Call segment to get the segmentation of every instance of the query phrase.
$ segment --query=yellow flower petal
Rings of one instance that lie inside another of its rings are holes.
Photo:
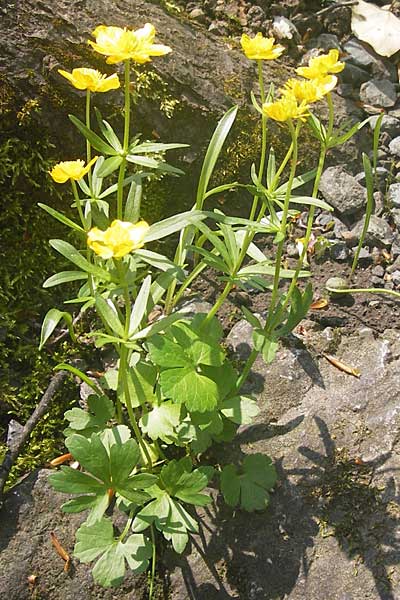
[[[300,67],[296,69],[296,73],[308,79],[319,79],[324,78],[329,74],[341,72],[345,67],[345,63],[338,61],[339,53],[337,49],[330,49],[328,54],[315,57],[310,59],[307,67]]]
[[[72,70],[72,74],[61,69],[57,71],[64,77],[70,81],[74,87],[80,90],[88,90],[92,92],[105,92],[112,89],[116,89],[120,87],[120,83],[117,73],[110,76],[101,73],[97,70],[89,68],[77,68]]]
[[[319,79],[304,80],[290,79],[287,81],[282,90],[283,95],[292,95],[300,102],[305,101],[309,103],[315,102],[320,100],[336,86],[337,78],[333,75],[327,75],[326,77]]]
[[[84,161],[80,159],[73,161],[65,161],[61,162],[54,166],[52,170],[49,172],[51,176],[56,183],[64,183],[70,179],[77,181],[83,178],[87,174],[91,167],[96,161],[99,158],[96,155],[88,164],[85,168]]]
[[[135,224],[118,220],[114,220],[108,230],[102,231],[97,228],[93,228],[88,232],[87,241],[88,246],[97,254],[105,259],[112,258],[121,258],[132,251],[142,247],[144,244],[144,238],[149,227],[145,221],[141,221]]]
[[[281,122],[288,121],[286,120],[299,118],[303,121],[308,115],[308,106],[307,102],[303,100],[299,105],[296,98],[293,94],[287,93],[278,100],[274,102],[267,102],[262,105],[263,113],[274,120]]]
[[[159,44],[153,44],[156,32],[153,25],[147,23],[145,26],[135,31],[117,27],[98,26],[93,32],[96,42],[91,41],[87,42],[99,53],[107,56],[107,63],[112,64],[131,59],[140,64],[150,61],[152,56],[161,56],[170,52],[172,48]]]
[[[274,45],[275,40],[273,37],[269,38],[264,38],[262,33],[258,32],[254,38],[250,38],[247,34],[242,34],[241,41],[242,48],[247,58],[251,60],[272,60],[278,58],[285,50],[284,46],[278,44]]]

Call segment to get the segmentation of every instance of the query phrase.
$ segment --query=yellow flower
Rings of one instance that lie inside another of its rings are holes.
[[[337,78],[333,75],[327,75],[326,77],[319,79],[305,80],[289,79],[284,86],[281,92],[285,95],[294,95],[298,102],[305,101],[309,103],[315,102],[320,100],[336,86]]]
[[[336,49],[330,49],[328,54],[315,57],[310,59],[307,67],[300,67],[296,69],[296,73],[308,79],[320,79],[326,77],[328,74],[341,72],[345,67],[345,63],[339,61],[339,51]]]
[[[86,168],[84,165],[84,161],[79,159],[74,161],[69,161],[61,162],[55,165],[51,171],[49,172],[54,181],[58,183],[64,183],[70,179],[77,181],[83,178],[87,174],[91,167],[96,161],[99,158],[96,156],[87,164]]]
[[[140,64],[151,61],[151,56],[161,56],[170,52],[171,48],[167,46],[153,43],[156,32],[153,25],[146,23],[143,28],[134,31],[123,28],[99,25],[94,31],[92,35],[96,38],[96,42],[91,41],[87,42],[98,52],[108,57],[106,63],[113,64],[130,59]]]
[[[115,73],[108,77],[97,70],[89,68],[75,68],[71,73],[59,69],[58,72],[64,77],[70,81],[74,87],[80,90],[88,90],[92,92],[106,92],[112,89],[116,89],[120,87],[120,82],[117,74]]]
[[[262,33],[258,32],[254,38],[250,38],[247,34],[243,34],[241,38],[241,44],[246,57],[251,60],[272,60],[278,58],[285,50],[284,46],[278,44],[274,46],[274,38],[264,38]]]
[[[104,259],[115,258],[120,258],[133,251],[140,248],[144,245],[144,239],[149,227],[148,223],[144,221],[140,221],[135,224],[118,220],[114,220],[111,225],[107,230],[103,231],[95,227],[88,231],[87,244],[93,251]]]
[[[299,105],[295,96],[292,94],[287,93],[277,101],[273,102],[267,102],[262,105],[262,110],[265,115],[277,121],[282,122],[292,119],[299,118],[303,120],[308,116],[307,109],[308,111],[308,104],[304,99]]]

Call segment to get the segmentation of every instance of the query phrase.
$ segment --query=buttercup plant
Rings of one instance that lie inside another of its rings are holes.
[[[277,477],[270,457],[259,454],[248,454],[241,464],[204,465],[202,454],[214,442],[230,442],[241,424],[249,424],[259,411],[255,399],[242,393],[242,387],[259,352],[267,362],[273,360],[280,338],[288,334],[305,317],[313,296],[310,283],[301,292],[296,282],[311,274],[303,269],[305,250],[295,271],[282,268],[282,256],[290,218],[297,213],[299,204],[311,206],[304,248],[310,239],[315,207],[331,208],[316,196],[327,149],[346,140],[359,128],[359,124],[345,134],[333,133],[333,107],[330,94],[336,82],[335,74],[343,68],[334,50],[310,63],[309,70],[300,72],[311,81],[291,80],[282,88],[280,99],[265,91],[261,61],[277,59],[284,50],[271,38],[242,36],[242,45],[247,58],[257,61],[261,105],[253,95],[252,100],[261,117],[261,152],[258,166],[252,165],[250,185],[231,182],[209,190],[209,182],[219,154],[235,118],[237,107],[231,108],[220,120],[206,153],[193,209],[150,225],[142,216],[141,197],[144,181],[155,173],[183,174],[160,157],[169,150],[183,148],[185,144],[142,141],[131,133],[130,84],[130,61],[142,64],[170,52],[170,47],[154,43],[155,28],[149,24],[135,31],[125,28],[98,26],[90,45],[111,64],[124,62],[124,133],[121,141],[109,123],[96,111],[99,134],[91,126],[91,93],[119,88],[118,75],[105,76],[94,70],[83,68],[60,72],[76,89],[86,90],[86,122],[69,117],[86,141],[86,163],[81,159],[59,163],[49,173],[58,185],[70,181],[79,220],[73,220],[45,205],[40,206],[74,232],[77,247],[61,239],[49,241],[53,248],[73,264],[73,269],[55,274],[43,284],[47,287],[80,280],[78,295],[66,302],[97,313],[99,328],[88,333],[97,347],[112,346],[116,354],[116,366],[97,382],[73,366],[61,364],[56,368],[70,370],[91,388],[86,410],[75,408],[66,412],[66,448],[80,468],[63,467],[49,478],[54,489],[74,496],[61,507],[67,513],[87,511],[87,521],[77,530],[74,556],[83,562],[95,562],[92,573],[96,582],[106,587],[120,584],[127,566],[136,574],[150,568],[149,598],[153,598],[157,540],[163,536],[179,554],[184,551],[190,536],[199,530],[194,508],[212,502],[206,487],[212,482],[219,485],[227,505],[250,511],[265,509]],[[244,307],[244,315],[253,328],[254,349],[239,373],[221,344],[223,331],[215,315],[234,286],[242,288],[271,289],[271,300],[265,326]],[[209,313],[188,318],[178,307],[187,289],[208,265],[216,270],[224,287]],[[207,211],[204,204],[211,195],[236,187],[245,188],[253,197],[248,218],[228,217],[219,210]],[[299,137],[303,124],[309,125],[321,144],[321,155],[317,169],[296,177]],[[267,156],[267,119],[275,120],[288,129],[292,141],[280,166],[271,147]],[[72,317],[69,312],[52,309],[44,318],[40,346],[44,345],[61,319],[65,319],[73,337]],[[147,247],[149,243],[180,232],[174,260]],[[272,235],[276,249],[270,261],[253,240],[259,233]],[[330,112],[327,129],[312,112],[312,103],[327,97]],[[126,524],[122,532],[115,531],[112,516],[118,510],[126,514]],[[313,196],[295,196],[293,190],[314,179]],[[284,294],[278,286],[285,277],[292,282]],[[194,254],[193,269],[188,270],[187,253]],[[286,164],[290,166],[288,181],[281,182]],[[154,321],[155,306],[162,307],[162,315]],[[112,175],[112,184],[104,183]]]

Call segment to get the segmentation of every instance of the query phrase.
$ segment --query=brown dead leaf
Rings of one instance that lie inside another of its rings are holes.
[[[325,353],[321,354],[334,366],[340,370],[348,374],[356,377],[359,378],[361,374],[360,370],[356,368],[350,366],[330,355]]]
[[[314,310],[317,310],[322,309],[327,307],[329,303],[328,299],[324,298],[319,298],[310,305],[310,308]]]
[[[71,453],[68,453],[61,455],[51,460],[48,464],[51,467],[55,467],[60,465],[72,459],[73,458]]]
[[[67,573],[71,565],[71,559],[69,555],[63,547],[57,538],[54,532],[50,532],[51,541],[57,553],[65,562],[64,567],[64,571]]]

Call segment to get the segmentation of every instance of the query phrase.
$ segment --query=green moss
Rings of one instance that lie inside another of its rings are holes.
[[[156,104],[159,110],[168,118],[172,118],[180,102],[171,92],[168,83],[164,81],[160,75],[150,68],[138,68],[133,65],[132,70],[134,74],[134,83],[132,86],[132,98],[135,103],[150,101]]]
[[[13,123],[13,128],[8,129],[8,139],[0,144],[0,183],[2,207],[0,213],[0,225],[2,233],[0,245],[0,437],[4,443],[8,423],[12,417],[23,425],[48,385],[55,364],[71,355],[71,348],[66,346],[54,355],[45,351],[38,353],[38,342],[42,318],[49,308],[59,304],[60,300],[58,287],[50,291],[42,288],[44,279],[58,270],[59,260],[48,244],[48,237],[62,237],[65,228],[54,221],[50,222],[48,216],[36,206],[40,200],[68,212],[69,208],[55,190],[48,173],[54,148],[43,126],[38,127],[40,112],[40,103],[34,98],[22,106],[13,109],[1,123],[3,131]],[[54,400],[50,413],[38,426],[12,472],[10,481],[49,459],[62,445],[61,432],[63,428],[62,417],[64,411],[76,394],[68,393],[68,386]],[[5,452],[3,443],[0,452]]]

